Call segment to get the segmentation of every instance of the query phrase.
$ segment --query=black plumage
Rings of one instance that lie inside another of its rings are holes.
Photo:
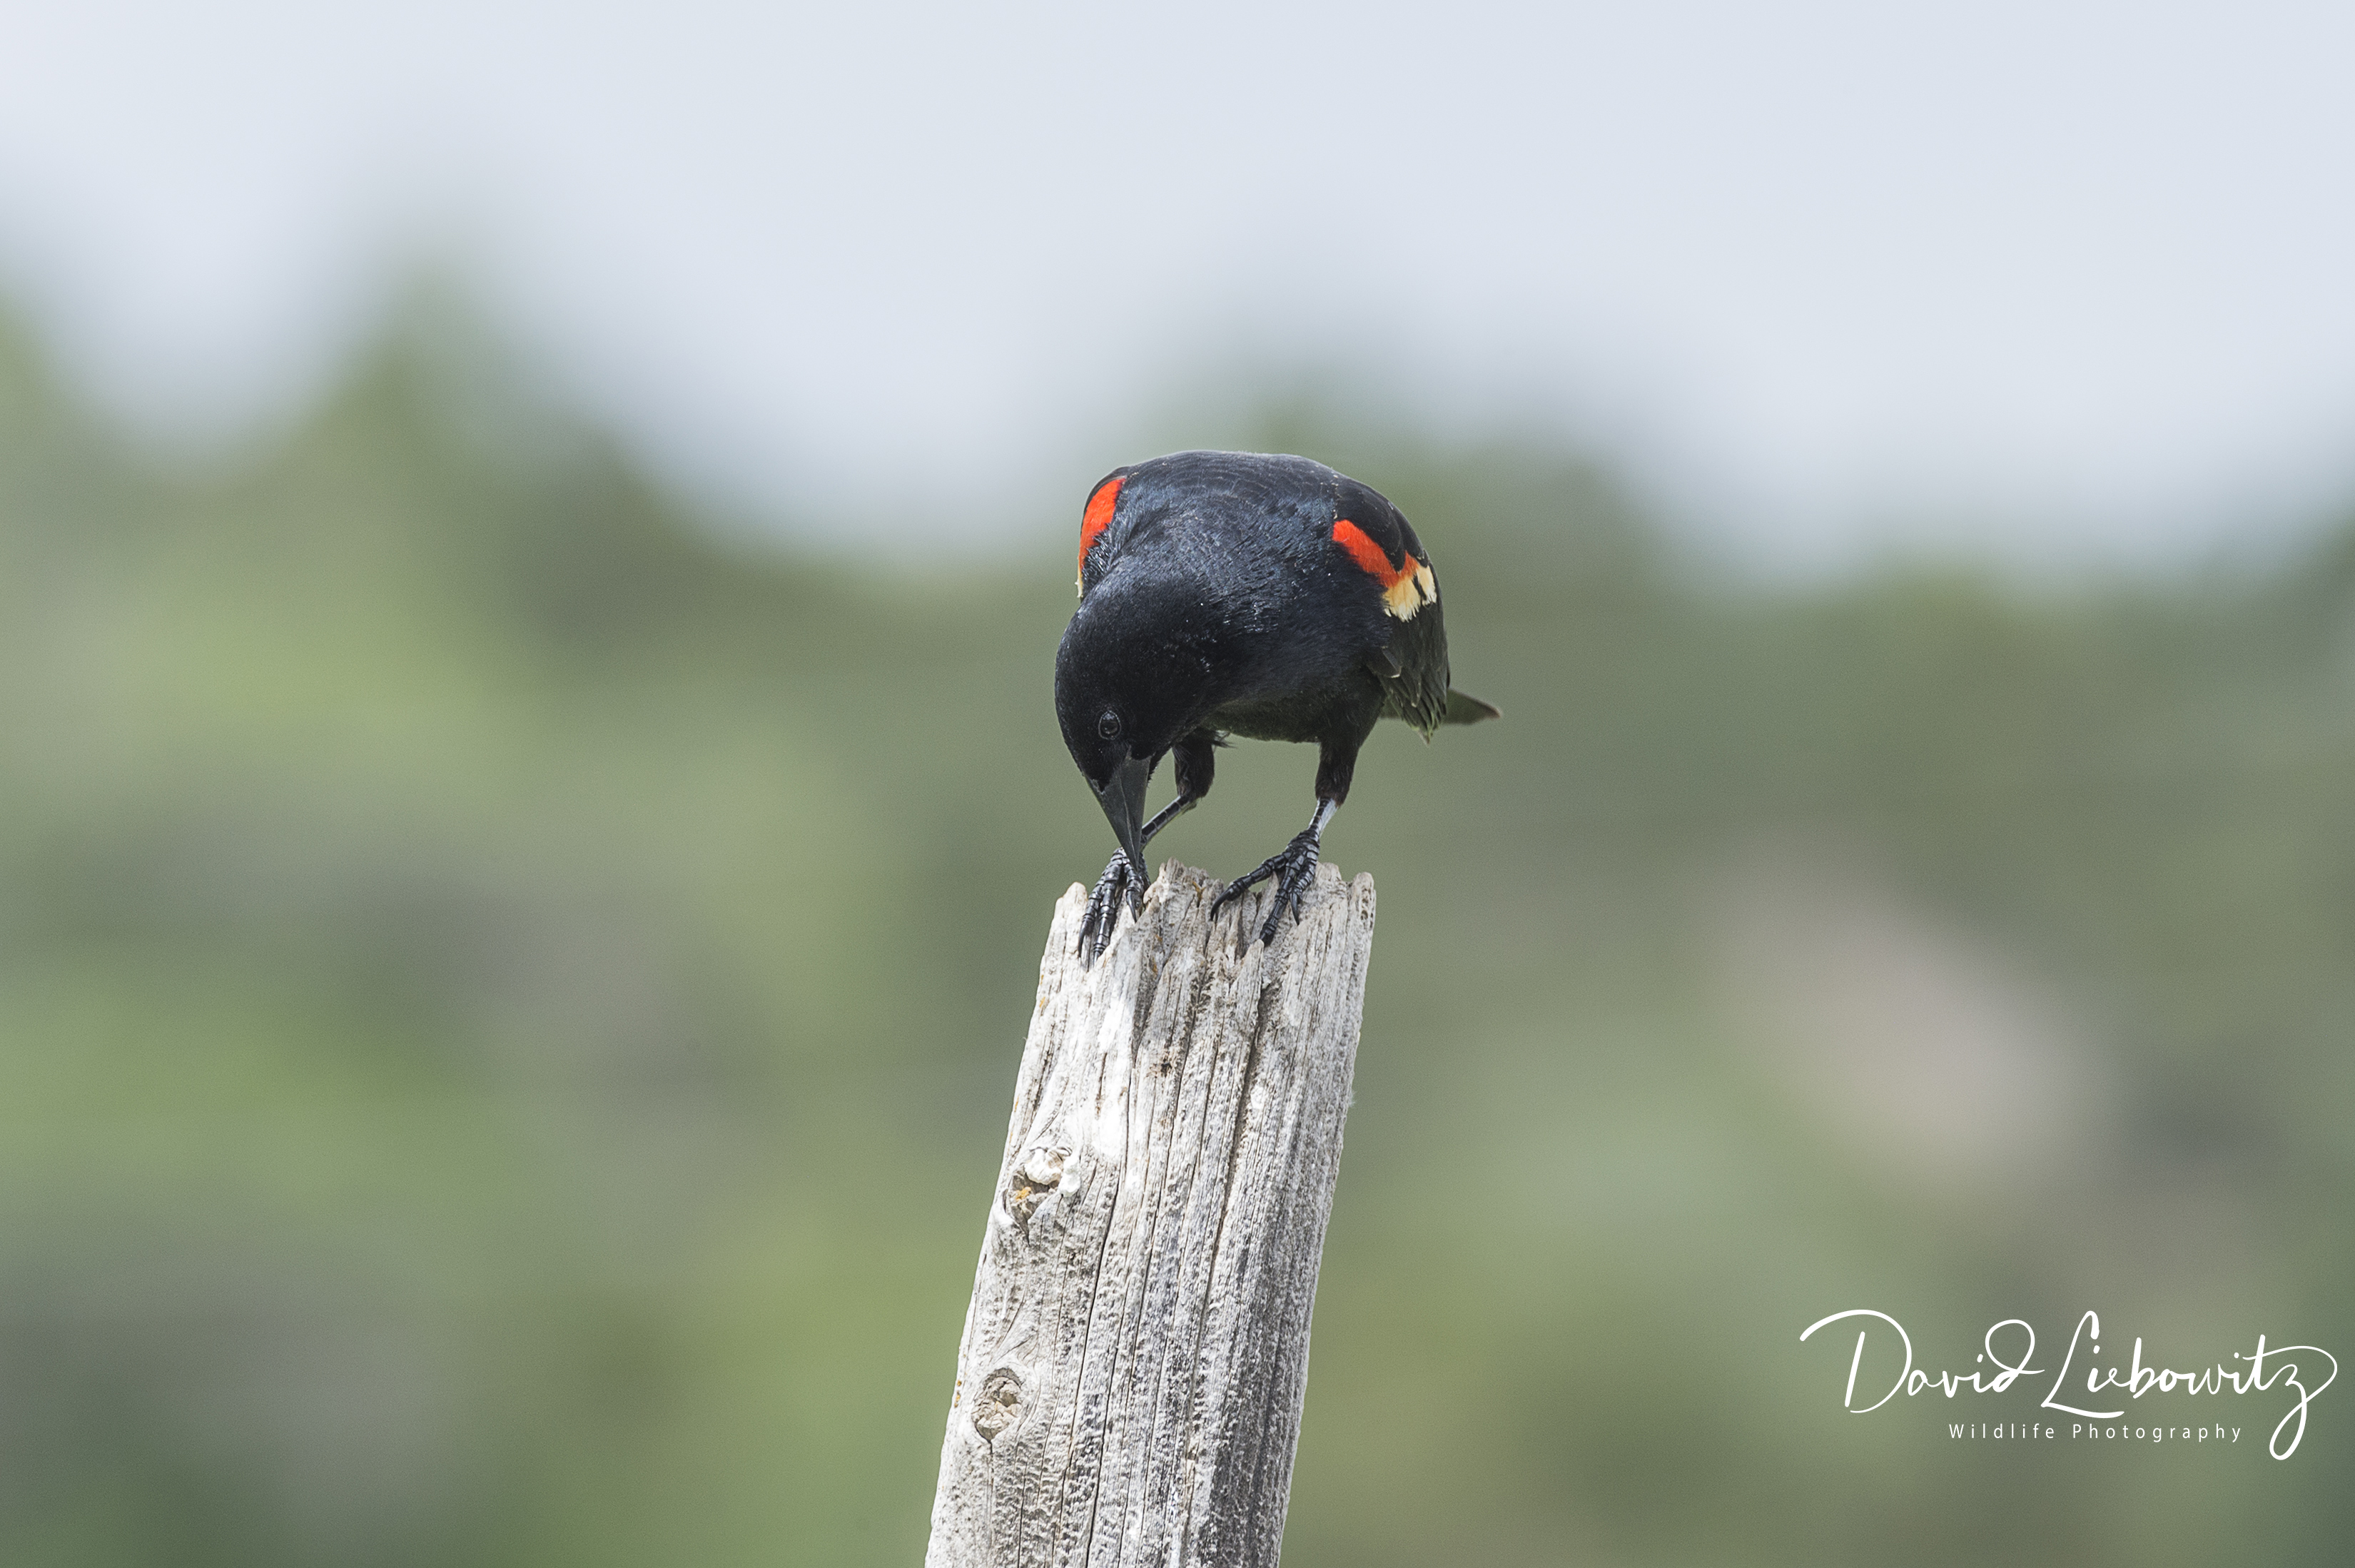
[[[1451,689],[1438,582],[1427,552],[1401,513],[1373,489],[1304,457],[1189,451],[1114,471],[1092,489],[1082,517],[1079,605],[1058,650],[1054,695],[1063,736],[1122,844],[1095,887],[1080,939],[1091,960],[1110,938],[1121,902],[1141,909],[1146,842],[1210,790],[1216,748],[1231,736],[1317,744],[1316,813],[1284,849],[1223,891],[1219,906],[1271,876],[1277,894],[1259,935],[1272,943],[1285,908],[1295,912],[1317,861],[1322,831],[1348,793],[1358,752],[1380,718],[1401,719],[1423,731],[1497,716],[1492,707]],[[1174,755],[1178,797],[1148,821],[1144,816],[1145,788],[1162,758]]]

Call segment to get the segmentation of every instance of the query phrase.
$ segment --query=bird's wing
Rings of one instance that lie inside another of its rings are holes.
[[[1427,736],[1447,720],[1449,709],[1448,665],[1444,629],[1436,606],[1395,627],[1389,644],[1366,661],[1380,681],[1384,689],[1383,716],[1405,720]]]
[[[1372,489],[1345,478],[1339,486],[1332,543],[1379,588],[1387,639],[1366,662],[1383,684],[1383,714],[1407,720],[1427,735],[1445,720],[1448,705],[1448,663],[1437,580],[1427,553],[1401,512]]]

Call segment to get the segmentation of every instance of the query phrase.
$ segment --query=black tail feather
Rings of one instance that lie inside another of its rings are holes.
[[[1471,724],[1501,717],[1501,710],[1492,705],[1451,688],[1447,694],[1446,712],[1442,723],[1453,725]]]

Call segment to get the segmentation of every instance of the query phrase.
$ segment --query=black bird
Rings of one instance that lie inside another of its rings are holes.
[[[1092,488],[1082,513],[1079,569],[1080,604],[1058,648],[1054,695],[1063,737],[1122,846],[1094,886],[1079,940],[1091,963],[1110,939],[1124,901],[1141,913],[1148,841],[1210,790],[1216,748],[1231,736],[1318,744],[1315,816],[1286,848],[1222,891],[1211,912],[1270,876],[1279,880],[1260,938],[1272,944],[1286,907],[1295,912],[1317,862],[1321,834],[1348,793],[1357,755],[1380,718],[1401,718],[1423,731],[1497,717],[1494,707],[1451,689],[1437,576],[1407,519],[1376,490],[1301,456],[1188,451],[1113,471]],[[1174,752],[1177,797],[1146,820],[1146,786],[1162,759]]]

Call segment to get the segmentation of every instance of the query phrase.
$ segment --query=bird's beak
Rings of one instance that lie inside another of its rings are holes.
[[[1142,834],[1146,791],[1152,766],[1148,761],[1133,757],[1124,761],[1096,793],[1101,805],[1135,873],[1131,890],[1132,907],[1141,914],[1142,890],[1148,876]]]

